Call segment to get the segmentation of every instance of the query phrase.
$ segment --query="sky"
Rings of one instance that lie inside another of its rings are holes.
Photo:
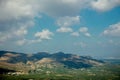
[[[92,56],[98,58],[119,58],[120,60],[120,0],[0,0],[0,50],[3,50],[21,52],[27,53],[29,54],[39,52],[47,52],[51,53],[62,52],[75,54],[82,55]]]

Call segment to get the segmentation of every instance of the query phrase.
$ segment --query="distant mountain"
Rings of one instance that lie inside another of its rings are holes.
[[[38,68],[35,66],[40,66],[38,67],[44,66],[48,64],[49,64],[49,67],[62,66],[68,68],[77,68],[75,69],[82,68],[90,68],[88,67],[103,65],[104,63],[105,62],[95,59],[91,58],[93,57],[87,56],[80,56],[73,54],[66,54],[62,52],[54,53],[55,54],[50,54],[46,52],[39,52],[35,54],[27,54],[14,52],[8,51],[0,51],[0,68],[3,67],[5,67],[9,69],[10,67],[10,69],[14,69],[15,68],[16,70],[21,69],[21,68],[26,70],[29,69],[29,70],[32,69]]]

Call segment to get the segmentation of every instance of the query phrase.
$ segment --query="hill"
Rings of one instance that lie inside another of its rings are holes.
[[[28,72],[31,70],[34,70],[39,69],[43,67],[52,68],[59,67],[72,68],[76,69],[83,68],[88,68],[94,66],[99,66],[104,64],[104,62],[96,59],[91,58],[93,57],[87,56],[80,56],[73,54],[66,54],[62,52],[58,52],[53,54],[50,54],[46,52],[40,52],[33,54],[28,54],[15,52],[7,51],[0,51],[0,68],[4,68],[12,70],[21,71],[23,71],[27,73]]]

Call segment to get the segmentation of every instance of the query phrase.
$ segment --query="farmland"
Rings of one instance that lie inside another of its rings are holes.
[[[98,66],[89,68],[85,69],[87,68],[75,69],[71,69],[60,67],[49,69],[51,68],[43,68],[39,70],[30,71],[29,74],[23,75],[10,75],[6,74],[6,75],[4,74],[0,75],[1,80],[119,80],[120,78],[120,67],[119,65],[115,65],[107,64],[103,66]]]

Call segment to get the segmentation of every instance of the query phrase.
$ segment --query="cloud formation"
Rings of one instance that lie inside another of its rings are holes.
[[[116,37],[120,37],[120,22],[117,23],[112,25],[111,25],[105,30],[104,31],[102,34],[106,36]]]
[[[120,5],[120,1],[118,0],[0,0],[0,42],[11,41],[9,40],[11,39],[18,41],[18,43],[30,42],[38,42],[41,40],[27,40],[26,41],[25,36],[29,34],[29,33],[28,29],[32,27],[30,26],[34,26],[35,22],[34,21],[35,17],[38,17],[42,15],[43,14],[45,14],[52,17],[56,19],[57,26],[59,26],[57,30],[57,32],[73,32],[73,33],[71,35],[75,36],[79,36],[79,33],[76,33],[74,32],[73,31],[72,25],[73,26],[80,23],[80,12],[82,9],[91,8],[95,10],[104,12],[105,11],[111,10],[111,9]],[[41,32],[41,35],[39,35],[39,38],[48,39],[51,37],[43,37]],[[91,35],[87,32],[81,32],[80,30],[80,33],[84,33],[85,36],[89,36]],[[32,37],[34,37],[33,35]],[[48,32],[49,34],[49,31]]]
[[[32,40],[23,38],[21,39],[16,41],[15,43],[20,46],[27,44],[39,43],[40,42],[43,40],[46,40],[53,39],[51,38],[54,34],[47,29],[44,29],[40,32],[36,32],[34,35],[35,39],[30,39]]]
[[[74,16],[78,15],[80,10],[85,7],[86,7],[87,3],[88,5],[89,0],[83,0],[85,1],[81,0],[43,0],[45,1],[41,0],[37,0],[39,1],[41,11],[47,14],[48,15],[55,17],[59,17],[70,16]]]
[[[1,36],[0,41],[2,42],[7,41],[5,40],[16,39],[24,38],[25,36],[26,34],[27,36],[28,30],[26,30],[35,24],[31,21],[29,21],[25,23],[19,23],[18,21],[18,24],[13,24],[14,26],[6,26],[6,27],[10,27],[3,30],[0,30],[0,38]],[[4,26],[1,25],[1,27],[4,27]],[[10,24],[9,23],[9,25],[10,25]],[[2,29],[3,28],[1,28],[1,29]],[[11,25],[12,25],[12,24],[11,24]]]
[[[78,31],[74,32],[71,33],[72,36],[79,37],[81,35],[83,35],[87,37],[91,37],[91,35],[88,31],[88,28],[86,27],[80,27]]]
[[[51,36],[55,35],[47,29],[42,30],[41,32],[37,32],[35,35],[35,37],[36,37],[42,40],[45,39],[51,39]]]
[[[120,0],[93,0],[91,3],[92,8],[98,11],[101,11],[102,12],[110,10],[115,7],[120,6]]]
[[[57,25],[61,28],[57,29],[57,32],[72,32],[72,27],[71,29],[72,26],[80,23],[80,17],[78,16],[73,17],[68,16],[62,17],[58,18],[57,23]]]
[[[23,0],[17,1],[19,0],[0,0],[0,35],[1,39],[0,37],[0,42],[2,42],[2,43],[6,41],[10,42],[10,43],[15,40],[24,39],[25,35],[29,34],[28,33],[28,28],[29,28],[34,25],[33,17],[36,15],[34,9],[31,8],[33,8],[32,5],[31,5],[25,1]]]
[[[7,19],[7,21],[12,19],[12,20],[16,19],[17,20],[22,18],[27,17],[33,16],[35,11],[32,11],[35,9],[32,9],[32,5],[28,4],[29,3],[25,2],[29,0],[24,1],[24,0],[17,1],[19,0],[1,0],[0,3],[0,21],[6,21]]]
[[[88,31],[88,28],[86,27],[81,27],[79,30],[79,32],[87,37],[91,37],[91,35]]]

